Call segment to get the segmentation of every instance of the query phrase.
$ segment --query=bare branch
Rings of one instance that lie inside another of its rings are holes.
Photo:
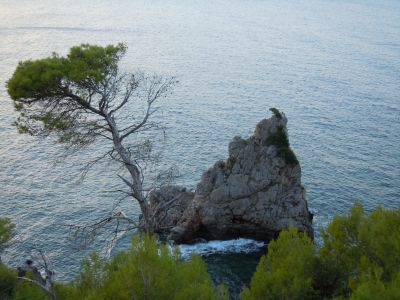
[[[85,164],[85,165],[82,169],[81,167],[81,172],[80,181],[83,181],[87,174],[93,167],[95,165],[100,161],[106,158],[108,156],[113,154],[114,149],[112,149],[104,154],[92,160]]]
[[[154,76],[150,79],[147,79],[147,81],[150,81],[147,88],[147,96],[146,98],[147,106],[145,114],[141,122],[140,122],[121,136],[121,141],[130,135],[138,130],[146,124],[149,118],[153,113],[157,111],[157,109],[151,110],[153,103],[162,96],[166,94],[171,87],[176,81],[172,78],[165,79],[161,77]]]
[[[124,183],[130,187],[131,189],[133,187],[132,183],[131,183],[120,175],[117,175],[120,179],[124,181]]]
[[[138,88],[139,84],[139,80],[136,80],[136,76],[133,74],[131,74],[129,79],[126,85],[125,90],[125,94],[122,101],[121,102],[117,107],[109,112],[110,115],[114,114],[116,112],[120,109],[128,102],[131,97],[133,92]]]
[[[116,222],[116,228],[109,234],[118,234],[122,232],[128,232],[139,228],[138,224],[132,219],[126,216],[126,214],[121,211],[119,211],[110,216],[104,218],[97,222],[91,224],[81,225],[70,224],[64,226],[68,226],[70,229],[70,235],[74,240],[74,244],[81,248],[85,247],[97,236],[99,231],[103,229],[109,224]],[[125,223],[125,227],[120,229],[121,222]]]

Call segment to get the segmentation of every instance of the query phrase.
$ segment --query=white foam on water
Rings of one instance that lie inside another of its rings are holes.
[[[222,240],[217,240],[192,244],[183,244],[179,246],[180,251],[183,258],[188,258],[191,254],[195,253],[204,256],[215,254],[241,253],[257,252],[267,244],[261,241],[257,241],[249,239],[239,238],[240,239],[221,241]]]

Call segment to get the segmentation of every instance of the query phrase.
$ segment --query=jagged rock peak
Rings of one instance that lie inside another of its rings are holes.
[[[265,240],[269,240],[277,236],[280,231],[292,226],[313,236],[312,215],[308,209],[305,190],[301,183],[301,169],[296,157],[290,148],[287,131],[287,117],[276,109],[270,109],[274,113],[270,118],[261,120],[257,125],[252,136],[247,139],[236,137],[229,143],[229,158],[225,161],[219,161],[202,175],[200,182],[197,186],[193,199],[185,210],[177,225],[171,230],[170,238],[179,243],[194,241],[199,238],[212,239],[229,239],[243,237]]]

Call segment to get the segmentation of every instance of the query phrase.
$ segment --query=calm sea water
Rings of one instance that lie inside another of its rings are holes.
[[[130,47],[122,66],[127,70],[142,70],[175,76],[180,81],[158,117],[167,128],[167,140],[157,142],[165,153],[160,167],[178,165],[180,172],[177,183],[194,188],[202,173],[217,160],[226,158],[228,141],[235,135],[248,136],[258,121],[269,115],[268,107],[278,107],[288,115],[290,141],[301,163],[310,209],[315,215],[315,231],[327,224],[334,214],[346,212],[355,200],[360,200],[368,210],[380,203],[386,207],[399,207],[400,201],[400,1],[335,0],[283,1],[242,0],[192,1],[187,0],[121,1],[43,1],[0,1],[0,216],[10,217],[17,226],[19,242],[12,245],[2,258],[16,266],[32,246],[46,249],[60,280],[70,279],[77,270],[79,261],[87,253],[73,251],[68,240],[68,230],[62,224],[96,220],[112,209],[116,196],[100,193],[119,184],[113,168],[103,165],[98,165],[82,184],[76,184],[78,169],[85,160],[99,149],[54,163],[62,149],[49,141],[18,135],[11,124],[16,116],[5,89],[5,83],[20,60],[41,58],[54,52],[65,54],[71,46],[83,43],[106,44],[124,42]],[[137,214],[137,207],[129,202],[124,204],[129,213]],[[240,277],[232,266],[232,276]],[[211,261],[219,263],[221,256]]]

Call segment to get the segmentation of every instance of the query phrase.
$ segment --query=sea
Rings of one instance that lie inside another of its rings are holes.
[[[77,247],[69,225],[85,225],[110,215],[118,202],[127,215],[137,217],[139,213],[136,203],[108,191],[123,187],[117,175],[123,171],[108,162],[99,163],[81,180],[80,171],[85,164],[108,149],[106,145],[65,155],[65,148],[55,143],[51,137],[45,139],[18,134],[12,124],[17,116],[6,90],[6,82],[12,75],[19,61],[46,57],[55,52],[66,56],[70,47],[86,43],[102,45],[126,43],[128,50],[119,67],[126,72],[142,72],[175,77],[179,82],[168,97],[160,102],[160,111],[153,117],[165,127],[165,135],[149,135],[161,157],[146,178],[153,178],[156,172],[171,167],[175,169],[174,183],[194,190],[202,174],[218,160],[227,158],[228,143],[234,136],[249,137],[260,120],[271,115],[268,108],[275,107],[286,113],[291,146],[300,161],[309,207],[314,216],[314,227],[317,245],[320,241],[319,231],[327,225],[335,214],[344,214],[358,200],[368,212],[378,205],[389,208],[400,207],[400,2],[396,0],[228,0],[114,0],[67,0],[0,0],[0,217],[9,217],[16,225],[15,238],[2,255],[3,261],[15,267],[39,249],[45,252],[56,274],[57,281],[69,281],[78,273],[80,260],[91,251],[104,249],[108,232],[100,232],[99,237],[85,248]],[[239,239],[180,246],[184,257],[194,252],[205,257],[214,282],[228,284],[235,296],[249,280],[266,245],[257,241]],[[129,233],[103,251],[107,256],[129,247]]]

